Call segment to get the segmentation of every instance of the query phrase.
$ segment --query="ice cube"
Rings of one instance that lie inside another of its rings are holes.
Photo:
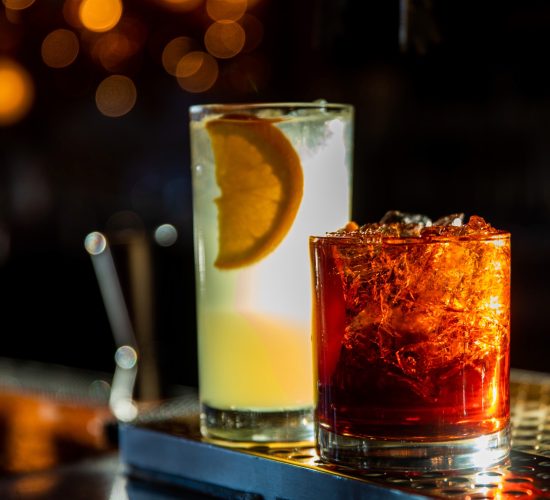
[[[392,210],[387,212],[382,218],[379,223],[375,225],[375,232],[385,237],[419,237],[423,229],[432,225],[432,221],[428,216],[420,214],[415,214],[403,212],[396,210]]]
[[[432,225],[432,221],[428,216],[421,214],[415,214],[403,212],[396,210],[390,210],[392,211],[387,211],[380,221],[380,224],[409,224],[420,225],[424,227],[428,227]]]
[[[439,218],[432,224],[435,226],[462,226],[464,222],[464,218],[465,214],[463,213],[453,213]]]
[[[468,223],[463,226],[464,230],[463,235],[479,235],[481,236],[486,235],[493,234],[499,231],[493,227],[480,216],[472,215],[469,220]]]

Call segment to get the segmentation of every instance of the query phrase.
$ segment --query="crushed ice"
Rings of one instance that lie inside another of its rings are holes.
[[[386,212],[379,222],[365,224],[361,226],[353,222],[348,223],[345,227],[328,234],[333,235],[356,235],[372,239],[406,237],[404,238],[448,236],[466,236],[487,235],[501,232],[489,224],[480,216],[472,215],[465,224],[465,213],[454,213],[442,216],[433,221],[428,215],[404,212],[397,210],[391,210]]]

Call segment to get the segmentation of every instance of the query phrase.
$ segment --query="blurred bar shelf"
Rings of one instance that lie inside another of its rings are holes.
[[[374,499],[409,498],[450,498],[465,499],[550,498],[550,374],[514,369],[511,374],[512,414],[512,454],[507,462],[490,468],[442,473],[397,473],[393,471],[363,471],[320,463],[314,448],[269,448],[260,446],[244,450],[222,446],[204,441],[199,434],[198,405],[196,394],[192,391],[183,397],[167,401],[146,413],[130,424],[122,424],[119,429],[120,457],[138,499],[141,485],[157,484],[194,491],[220,498],[280,500],[370,498]]]

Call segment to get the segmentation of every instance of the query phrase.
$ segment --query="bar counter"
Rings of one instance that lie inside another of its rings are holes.
[[[68,369],[0,359],[0,499],[77,499],[96,500],[204,498],[256,499],[277,500],[372,498],[456,498],[465,499],[550,498],[550,374],[513,369],[511,376],[512,410],[512,453],[506,462],[489,468],[445,473],[399,473],[387,471],[361,471],[320,463],[313,448],[284,448],[270,449],[260,446],[246,450],[233,449],[202,441],[198,431],[198,406],[195,389],[183,387],[176,397],[143,406],[138,417],[127,423],[116,422],[109,411],[106,391],[108,375],[84,373]]]

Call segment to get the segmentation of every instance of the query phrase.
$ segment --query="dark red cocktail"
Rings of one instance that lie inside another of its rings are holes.
[[[452,225],[452,218],[436,225],[394,223],[353,226],[326,236],[310,238],[314,283],[314,332],[317,375],[317,417],[320,454],[325,459],[355,465],[372,466],[398,456],[404,467],[434,468],[434,456],[446,468],[472,466],[471,460],[455,456],[469,455],[486,440],[491,462],[506,455],[509,445],[510,234],[497,230],[475,215],[466,225]],[[451,458],[444,453],[454,446]]]

